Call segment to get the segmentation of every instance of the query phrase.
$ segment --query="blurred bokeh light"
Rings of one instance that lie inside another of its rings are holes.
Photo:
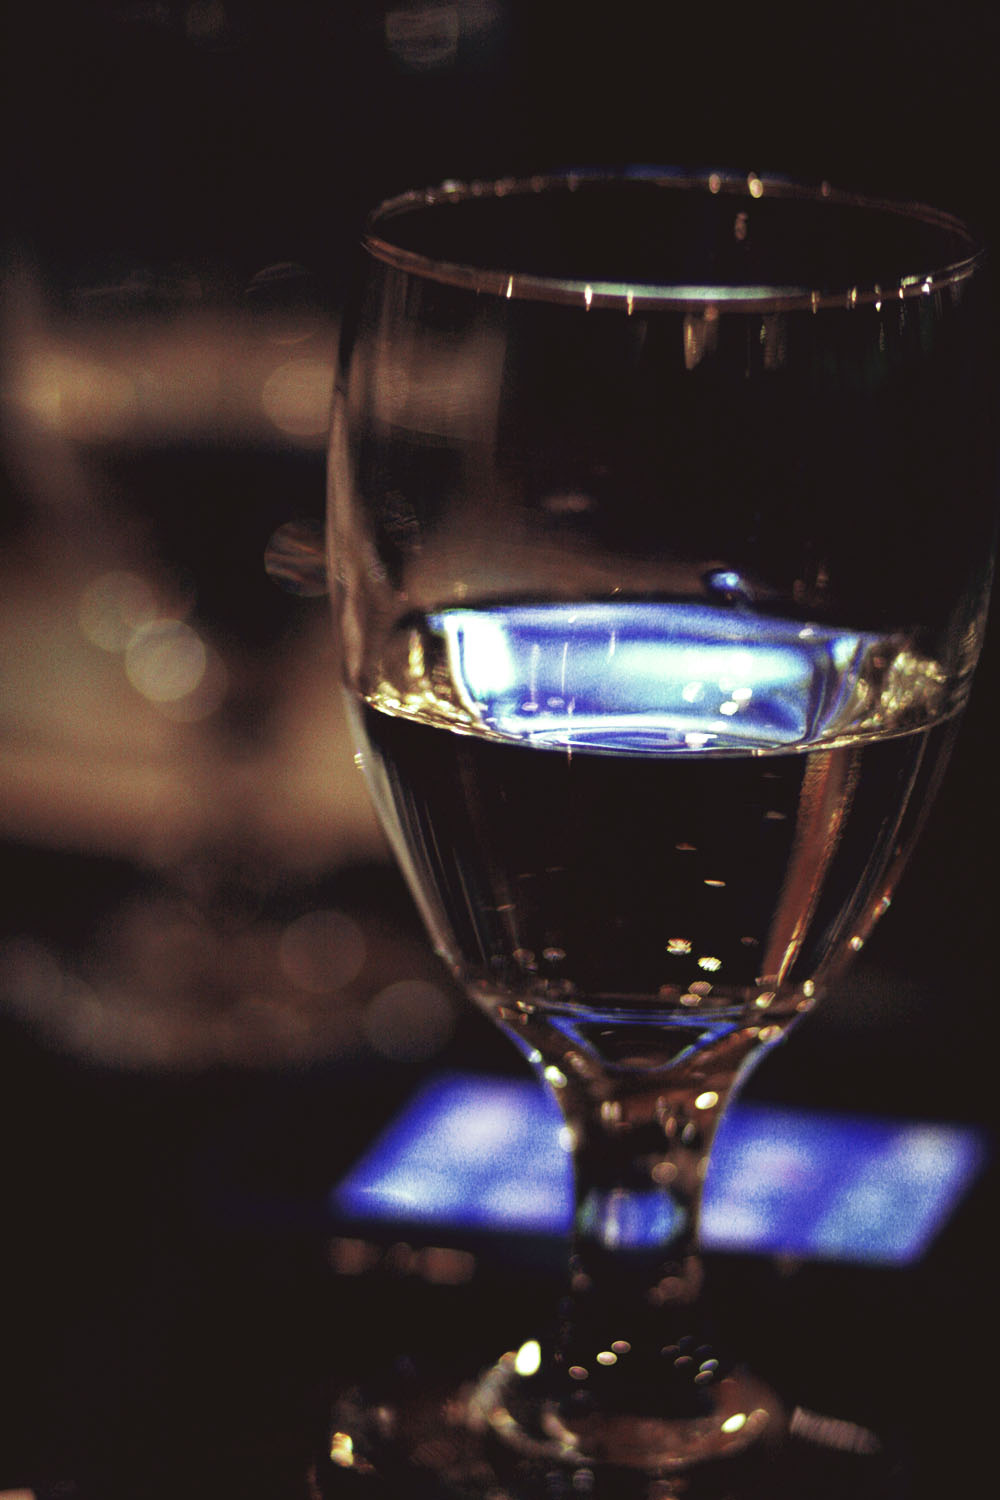
[[[186,299],[151,316],[115,288],[76,297],[71,311],[60,310],[49,287],[20,261],[4,283],[4,480],[12,500],[0,570],[0,777],[0,838],[8,880],[39,860],[73,861],[100,913],[88,924],[55,910],[8,909],[0,935],[0,1007],[55,1045],[115,1066],[283,1065],[291,1060],[352,1056],[366,1048],[363,1001],[408,970],[408,943],[381,944],[394,962],[371,965],[364,920],[317,906],[314,883],[357,862],[383,858],[383,847],[345,733],[322,550],[323,456],[337,322],[302,266],[267,266],[232,304],[197,308]]]

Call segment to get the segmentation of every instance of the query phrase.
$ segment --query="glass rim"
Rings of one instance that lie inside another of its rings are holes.
[[[363,248],[376,260],[410,275],[509,300],[539,301],[572,306],[623,308],[627,311],[712,309],[742,312],[775,312],[876,306],[923,296],[960,284],[974,274],[986,260],[986,246],[959,217],[919,202],[907,202],[834,188],[826,181],[811,186],[781,175],[659,168],[585,169],[463,182],[449,179],[434,187],[410,190],[386,199],[369,214],[362,239]],[[931,268],[909,270],[893,282],[847,285],[833,291],[801,285],[703,285],[681,282],[587,280],[437,258],[395,243],[383,227],[410,211],[468,201],[559,191],[573,192],[599,185],[640,182],[671,190],[695,190],[756,202],[763,198],[794,199],[892,215],[947,232],[967,245],[968,253]]]

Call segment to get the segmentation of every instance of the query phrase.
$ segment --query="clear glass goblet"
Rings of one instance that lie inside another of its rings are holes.
[[[832,985],[884,912],[948,754],[979,650],[990,578],[994,502],[981,251],[967,229],[946,214],[763,177],[642,170],[446,185],[386,202],[369,221],[359,293],[346,318],[331,444],[331,568],[355,732],[373,797],[438,952],[556,1094],[573,1147],[576,1199],[568,1293],[547,1330],[443,1403],[397,1397],[339,1413],[346,1450],[433,1493],[539,1495],[570,1486],[609,1496],[724,1494],[786,1436],[786,1405],[736,1359],[708,1306],[695,1229],[713,1132],[739,1078]]]

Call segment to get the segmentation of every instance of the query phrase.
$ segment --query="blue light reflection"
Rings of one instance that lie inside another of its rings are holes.
[[[452,680],[466,706],[487,729],[504,737],[546,744],[663,752],[720,748],[769,748],[811,743],[850,718],[853,702],[872,652],[882,643],[874,636],[764,616],[739,608],[675,602],[599,602],[576,605],[548,604],[448,610],[429,616],[429,626],[443,638]]]
[[[706,1248],[888,1265],[913,1263],[925,1253],[987,1162],[987,1145],[978,1131],[959,1125],[801,1111],[740,1100],[728,1109],[716,1137],[700,1220],[700,1240]],[[530,1081],[444,1073],[428,1082],[334,1190],[329,1204],[337,1220],[426,1228],[439,1236],[452,1231],[558,1236],[568,1233],[572,1210],[571,1162],[562,1137],[559,1110],[547,1091]],[[668,1194],[631,1194],[614,1222],[619,1244],[663,1246],[677,1229]]]

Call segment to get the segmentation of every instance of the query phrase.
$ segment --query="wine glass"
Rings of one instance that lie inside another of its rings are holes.
[[[610,1496],[727,1495],[780,1453],[789,1426],[785,1400],[741,1364],[712,1318],[696,1239],[698,1204],[714,1131],[739,1079],[836,981],[884,911],[947,758],[980,647],[990,576],[994,499],[985,371],[982,253],[966,227],[943,213],[765,176],[644,170],[443,185],[388,201],[368,221],[360,289],[345,324],[331,443],[330,559],[356,742],[374,800],[435,946],[473,998],[525,1054],[561,1105],[574,1162],[575,1207],[568,1291],[551,1324],[441,1399],[410,1391],[338,1409],[338,1461],[398,1474],[406,1491],[522,1497],[576,1490]]]

